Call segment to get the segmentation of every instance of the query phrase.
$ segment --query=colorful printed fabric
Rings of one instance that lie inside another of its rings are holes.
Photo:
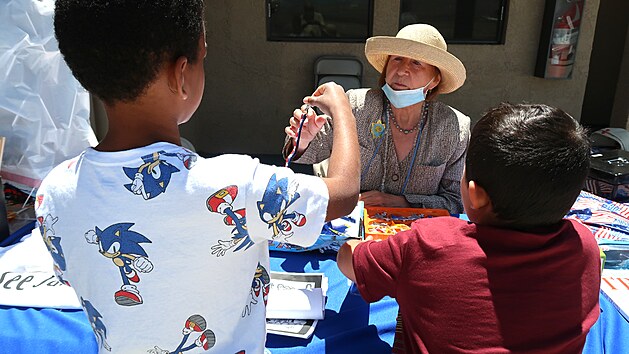
[[[582,191],[566,217],[570,219],[576,219],[585,225],[591,230],[599,244],[604,243],[629,242],[629,205],[616,202],[593,194],[586,191]]]

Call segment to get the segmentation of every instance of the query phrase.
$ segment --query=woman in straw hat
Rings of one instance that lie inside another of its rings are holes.
[[[370,64],[381,73],[378,88],[349,90],[347,94],[356,117],[361,155],[361,199],[368,205],[399,207],[443,208],[453,213],[463,212],[459,184],[464,164],[464,154],[469,138],[470,118],[436,99],[438,95],[453,92],[464,83],[466,76],[465,68],[458,58],[449,53],[444,39],[434,27],[426,24],[412,24],[401,29],[395,37],[378,36],[367,39],[365,53]],[[311,120],[304,123],[295,162],[310,164],[317,163],[330,157],[333,122],[321,118],[315,121],[314,114],[310,114]],[[303,112],[296,110],[286,130],[287,139],[284,151],[290,151],[296,138]]]

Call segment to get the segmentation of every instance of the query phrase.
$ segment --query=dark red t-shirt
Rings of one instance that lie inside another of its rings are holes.
[[[387,295],[395,298],[399,304],[404,326],[404,344],[409,353],[504,353],[508,352],[529,353],[580,353],[584,345],[587,333],[599,316],[598,296],[600,285],[600,256],[597,244],[591,232],[584,226],[573,220],[564,220],[556,226],[525,232],[479,225],[451,217],[438,217],[414,222],[411,230],[400,233],[381,242],[368,242],[358,245],[353,256],[353,264],[360,293],[367,302],[374,302]]]

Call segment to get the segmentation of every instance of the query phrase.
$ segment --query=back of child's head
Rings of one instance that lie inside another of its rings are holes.
[[[541,104],[502,104],[487,112],[473,128],[466,158],[466,178],[468,182],[473,180],[486,191],[491,201],[494,213],[501,225],[518,229],[524,229],[556,223],[568,212],[582,189],[589,170],[590,162],[590,143],[585,129],[575,120],[562,110]]]
[[[60,51],[75,77],[89,91],[107,104],[112,104],[119,101],[132,102],[142,95],[157,75],[159,69],[167,62],[173,61],[182,56],[186,56],[190,62],[196,62],[199,42],[204,30],[203,21],[203,0],[57,0],[55,5],[54,28]]]

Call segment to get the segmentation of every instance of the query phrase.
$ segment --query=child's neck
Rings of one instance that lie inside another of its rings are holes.
[[[180,146],[180,136],[177,121],[177,117],[167,109],[161,110],[157,109],[160,105],[152,105],[133,102],[135,103],[118,103],[112,106],[105,106],[109,124],[108,131],[106,135],[95,148],[97,151],[121,151],[146,146],[158,142],[169,142]]]

